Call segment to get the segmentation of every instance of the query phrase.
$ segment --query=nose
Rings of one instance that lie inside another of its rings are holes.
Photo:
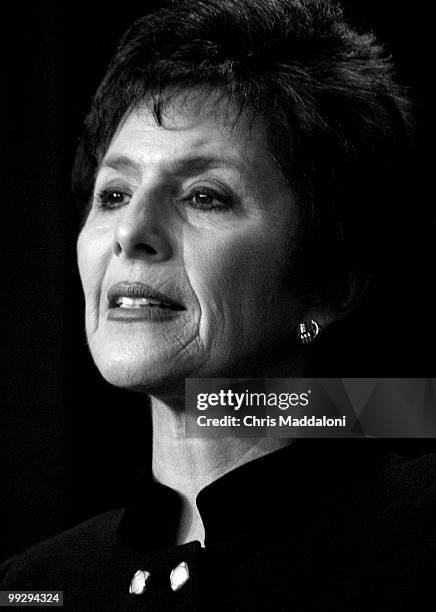
[[[114,231],[113,250],[116,256],[131,259],[148,259],[154,262],[165,261],[171,258],[173,250],[169,227],[169,221],[165,203],[156,194],[140,192],[134,194],[130,202],[122,209]]]

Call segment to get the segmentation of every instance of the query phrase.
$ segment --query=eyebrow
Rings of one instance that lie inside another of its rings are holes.
[[[236,159],[223,157],[203,155],[192,155],[186,157],[172,160],[168,163],[167,168],[172,174],[189,175],[204,171],[213,167],[227,167],[231,166],[240,170],[242,165]],[[119,171],[141,173],[142,171],[141,165],[133,159],[123,155],[117,156],[109,156],[103,159],[100,168],[110,168]]]
[[[110,157],[105,157],[101,163],[100,168],[109,168],[122,171],[124,170],[129,171],[139,171],[140,169],[139,165],[133,160],[125,156],[108,156]]]

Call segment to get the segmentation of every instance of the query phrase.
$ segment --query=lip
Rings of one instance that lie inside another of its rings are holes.
[[[123,321],[165,321],[176,318],[185,310],[184,306],[176,301],[171,297],[157,290],[145,283],[139,282],[121,281],[111,286],[107,294],[107,298],[109,306],[107,317],[108,320]],[[163,305],[145,305],[135,308],[123,308],[118,305],[118,300],[123,297],[132,299],[135,298],[145,298],[160,301]]]

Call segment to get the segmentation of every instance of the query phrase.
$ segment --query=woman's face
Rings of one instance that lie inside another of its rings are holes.
[[[167,386],[188,376],[206,377],[251,375],[255,371],[268,375],[285,344],[290,364],[296,351],[295,329],[303,314],[297,283],[299,225],[293,192],[268,150],[263,122],[240,119],[236,127],[230,109],[200,98],[187,104],[170,104],[160,127],[146,107],[131,113],[119,127],[98,170],[91,209],[78,241],[78,261],[86,302],[86,327],[89,346],[99,370],[109,382],[126,388],[150,390]]]

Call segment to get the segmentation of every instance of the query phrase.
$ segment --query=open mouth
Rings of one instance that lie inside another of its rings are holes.
[[[108,318],[112,319],[122,317],[134,318],[138,315],[139,318],[157,319],[161,317],[166,318],[171,318],[185,309],[184,306],[168,296],[156,290],[144,283],[123,281],[112,286],[109,290],[107,296],[109,307],[109,313]]]
[[[138,309],[146,307],[152,307],[171,308],[176,310],[180,310],[182,308],[177,308],[173,306],[167,302],[147,297],[135,297],[133,298],[125,296],[120,296],[116,298],[115,303],[113,307],[125,308],[130,309]]]

